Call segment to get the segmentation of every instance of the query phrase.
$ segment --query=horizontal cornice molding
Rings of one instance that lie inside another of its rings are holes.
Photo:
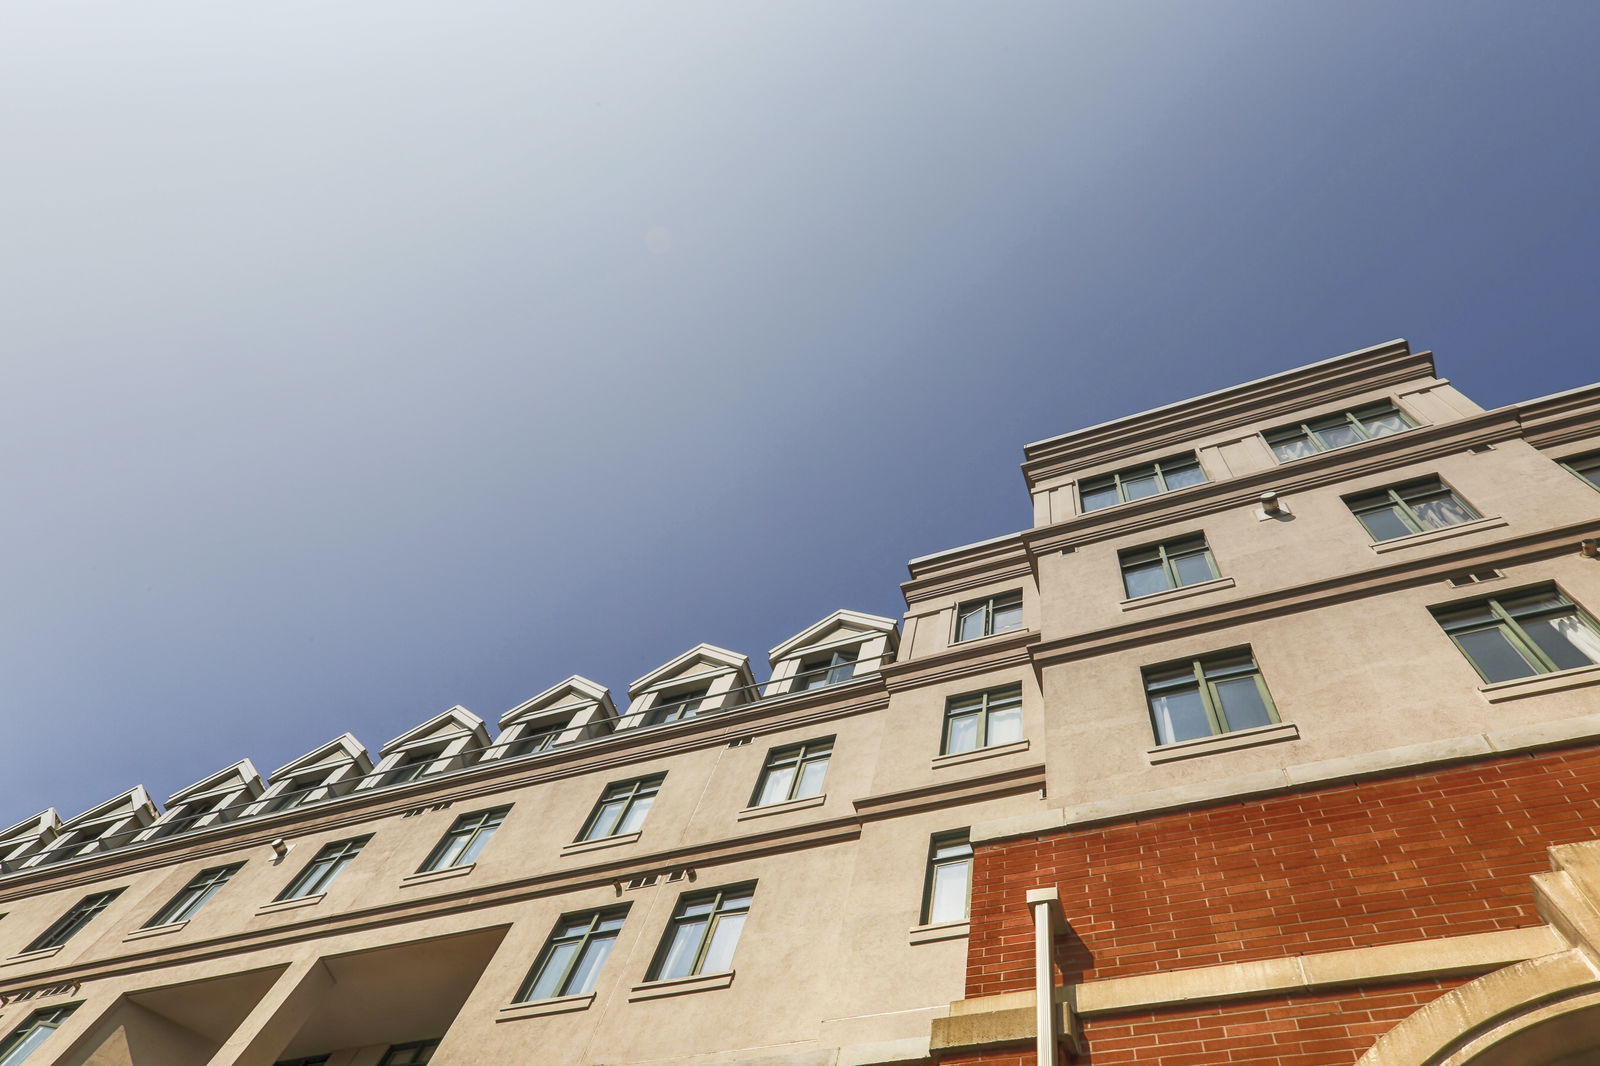
[[[904,791],[859,799],[852,804],[863,822],[945,807],[955,803],[996,797],[1043,789],[1046,783],[1044,763],[1036,763],[989,774],[950,781]]]
[[[959,648],[895,664],[882,670],[889,694],[987,673],[1010,666],[1031,664],[1030,648],[1043,638],[1037,630],[1026,630],[1009,637],[986,639],[981,647]]]

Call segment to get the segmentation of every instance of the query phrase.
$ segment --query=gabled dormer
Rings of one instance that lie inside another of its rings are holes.
[[[61,819],[53,806],[0,832],[0,873],[6,873],[18,868],[30,857],[49,845],[58,835]]]
[[[392,740],[381,749],[380,758],[371,775],[358,787],[362,789],[399,784],[460,768],[478,761],[490,744],[485,724],[479,717],[463,707],[458,706],[450,709]]]
[[[608,689],[588,679],[575,675],[505,713],[499,721],[500,733],[494,747],[485,755],[485,759],[513,758],[545,751],[555,746],[601,736],[615,729],[617,715],[615,706]]]
[[[167,801],[164,812],[155,823],[137,835],[138,840],[155,839],[233,820],[241,816],[249,805],[263,793],[264,785],[258,773],[249,759],[244,759],[176,793]]]
[[[898,646],[898,633],[896,620],[847,610],[839,610],[773,648],[769,654],[772,671],[764,692],[767,697],[821,688],[878,672],[885,663],[892,661]]]
[[[273,813],[343,795],[355,788],[373,769],[371,757],[355,737],[348,732],[285,765],[272,773],[269,785],[258,802],[247,812],[253,815]]]
[[[48,865],[120,846],[127,843],[156,820],[157,814],[154,804],[143,786],[136,787],[62,823],[51,843],[27,860],[25,865],[36,866]]]
[[[619,728],[634,728],[678,721],[750,702],[754,697],[755,685],[747,656],[707,644],[700,644],[629,685],[630,706]]]

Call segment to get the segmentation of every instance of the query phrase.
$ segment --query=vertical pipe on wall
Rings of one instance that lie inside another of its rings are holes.
[[[1054,946],[1059,897],[1057,888],[1028,890],[1026,898],[1034,922],[1037,1066],[1059,1066],[1059,1014],[1054,991]]]

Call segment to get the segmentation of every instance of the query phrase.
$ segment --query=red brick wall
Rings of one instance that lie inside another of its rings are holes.
[[[1546,846],[1600,837],[1600,748],[1583,748],[1500,759],[1317,791],[1278,796],[979,847],[975,867],[966,995],[976,997],[1031,988],[1031,931],[1023,894],[1028,888],[1058,886],[1071,933],[1058,947],[1070,978],[1101,978],[1537,925],[1528,877],[1549,867]]]

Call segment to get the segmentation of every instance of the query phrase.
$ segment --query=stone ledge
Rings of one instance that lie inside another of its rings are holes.
[[[1278,722],[1263,726],[1240,730],[1163,745],[1147,750],[1147,758],[1152,765],[1267,744],[1299,739],[1298,726],[1292,722]]]
[[[168,923],[156,926],[141,927],[130,932],[122,938],[125,942],[175,933],[180,931],[188,925],[188,919],[181,921]]]
[[[1222,577],[1123,600],[1119,604],[1120,610],[1124,612],[1150,606],[1155,606],[1213,592],[1219,592],[1236,587],[1236,580],[1231,577]]]
[[[1600,684],[1600,665],[1591,665],[1482,686],[1479,690],[1487,701],[1493,704],[1560,691]]]
[[[735,972],[731,971],[648,982],[629,989],[628,1001],[636,1001],[695,993],[726,988],[733,983]]]
[[[745,808],[736,815],[736,819],[740,821],[772,815],[780,814],[822,806],[826,800],[826,792],[819,795],[765,805]]]
[[[421,871],[401,878],[399,885],[406,886],[428,883],[468,875],[475,869],[475,863],[433,870]]]
[[[256,915],[268,914],[316,905],[325,898],[326,892],[283,900],[276,900],[263,905],[256,910]]]
[[[596,992],[571,995],[535,1001],[516,1003],[500,1008],[495,1017],[495,1022],[505,1022],[528,1018],[580,1011],[588,1008],[596,998]]]
[[[1369,545],[1373,552],[1382,554],[1415,546],[1423,546],[1454,537],[1506,526],[1509,522],[1501,516],[1489,516],[1482,518],[1412,535],[1374,542]]]
[[[560,851],[561,855],[579,854],[592,851],[635,843],[640,839],[642,831],[606,837],[593,840],[582,840],[565,845]]]
[[[921,925],[911,928],[908,933],[908,944],[918,944],[965,938],[970,934],[970,920]]]
[[[1027,738],[1018,741],[979,748],[969,751],[935,757],[931,762],[931,766],[936,769],[1029,751],[1030,742]]]

